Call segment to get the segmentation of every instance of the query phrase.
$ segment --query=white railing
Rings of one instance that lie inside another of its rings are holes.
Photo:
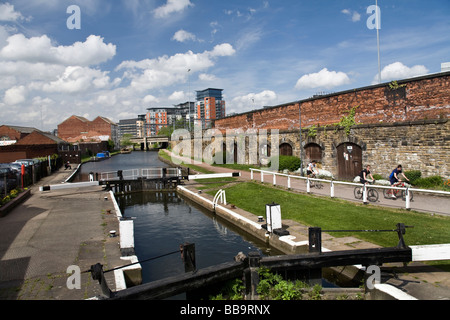
[[[251,180],[255,180],[254,177],[254,172],[260,172],[260,180],[263,184],[264,180],[264,175],[272,176],[272,181],[273,185],[277,185],[277,176],[283,177],[287,177],[287,188],[291,190],[291,179],[297,179],[306,181],[306,189],[307,193],[311,193],[311,181],[314,181],[326,183],[330,183],[330,197],[335,198],[335,184],[347,185],[363,187],[361,183],[356,183],[332,180],[306,177],[264,170],[252,168],[250,168],[251,174]],[[410,195],[409,191],[420,192],[434,194],[446,195],[450,196],[450,192],[444,191],[433,190],[419,189],[408,187],[397,187],[377,185],[372,185],[368,186],[364,186],[362,202],[367,203],[367,188],[390,189],[401,190],[405,190],[405,208],[410,211],[411,207],[410,202],[411,202]]]
[[[165,176],[163,170],[167,170],[166,171],[165,177],[169,178],[174,177],[180,177],[182,174],[181,169],[177,168],[146,168],[142,169],[137,169],[121,170],[122,178],[126,180],[134,180],[138,178],[145,178],[149,179],[156,178],[161,178]],[[120,179],[119,175],[119,171],[114,171],[110,172],[103,172],[99,174],[99,181],[112,180],[118,180]]]

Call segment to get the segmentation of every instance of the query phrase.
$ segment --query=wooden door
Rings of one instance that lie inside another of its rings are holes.
[[[338,174],[339,179],[352,180],[360,173],[362,169],[362,151],[361,147],[353,143],[348,142],[342,144],[337,147]]]
[[[279,147],[280,151],[280,155],[287,156],[292,156],[293,152],[292,150],[292,146],[290,144],[286,143],[282,143]]]
[[[322,149],[318,144],[314,143],[309,143],[309,144],[305,146],[306,161],[312,161],[314,160],[319,163],[322,161]]]

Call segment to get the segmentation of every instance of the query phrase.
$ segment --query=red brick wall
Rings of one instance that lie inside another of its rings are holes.
[[[64,140],[66,139],[73,138],[79,136],[83,132],[88,132],[89,128],[88,127],[88,123],[87,121],[83,121],[78,118],[75,116],[71,116],[71,117],[65,120],[65,121],[58,125],[58,137],[59,137]]]
[[[214,121],[216,129],[241,128],[245,130],[249,128],[260,129],[269,129],[290,130],[299,128],[299,103],[301,103],[301,113],[302,127],[304,128],[314,125],[324,126],[339,122],[342,117],[348,114],[345,112],[357,106],[355,118],[356,122],[361,124],[388,123],[411,121],[429,119],[450,118],[450,72],[443,73],[400,81],[397,82],[401,87],[396,90],[391,90],[388,83],[346,91],[321,97],[308,99],[292,103],[259,110]]]
[[[97,118],[90,122],[89,125],[89,131],[92,131],[97,132],[101,135],[107,135],[111,136],[111,124],[107,121],[101,118],[102,117],[97,117]]]
[[[98,117],[92,121],[84,121],[75,116],[72,116],[66,120],[58,125],[58,135],[61,139],[65,140],[78,137],[84,133],[84,135],[89,137],[89,132],[92,132],[94,136],[103,135],[107,135],[111,136],[111,124],[107,121],[100,117]]]
[[[17,140],[17,141],[26,136],[26,134],[22,134],[18,131],[15,130],[5,125],[1,125],[3,126],[0,126],[0,137],[7,136],[9,137],[9,140]]]

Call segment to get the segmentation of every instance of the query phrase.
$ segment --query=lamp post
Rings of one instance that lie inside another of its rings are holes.
[[[190,95],[190,73],[191,69],[188,69],[188,98],[189,110],[188,117],[189,127],[189,131],[191,131],[191,122],[190,120],[191,116],[191,112]]]

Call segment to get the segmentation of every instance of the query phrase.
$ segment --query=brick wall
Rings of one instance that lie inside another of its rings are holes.
[[[228,117],[223,119],[215,120],[216,129],[243,128],[291,130],[299,127],[299,103],[301,106],[301,119],[303,129],[314,125],[319,126],[328,125],[339,122],[342,117],[348,114],[345,112],[357,106],[355,118],[356,122],[362,124],[389,123],[427,119],[441,119],[450,117],[450,72],[398,81],[399,88],[391,89],[388,83],[346,91],[321,97],[308,99]]]
[[[75,116],[71,116],[71,117],[65,120],[65,121],[58,125],[58,135],[61,139],[65,140],[79,136],[83,132],[87,132],[89,131],[88,122]]]
[[[97,140],[99,136],[108,136],[112,137],[111,122],[101,117],[97,117],[92,122],[84,118],[76,116],[72,116],[66,120],[58,125],[58,137],[64,140],[72,142],[80,141],[83,135],[88,141],[91,136],[95,140]]]
[[[22,134],[22,133],[11,128],[5,125],[1,125],[3,126],[0,126],[0,138],[2,137],[6,137],[10,138],[7,140],[17,140],[17,141],[26,136],[26,134]]]

